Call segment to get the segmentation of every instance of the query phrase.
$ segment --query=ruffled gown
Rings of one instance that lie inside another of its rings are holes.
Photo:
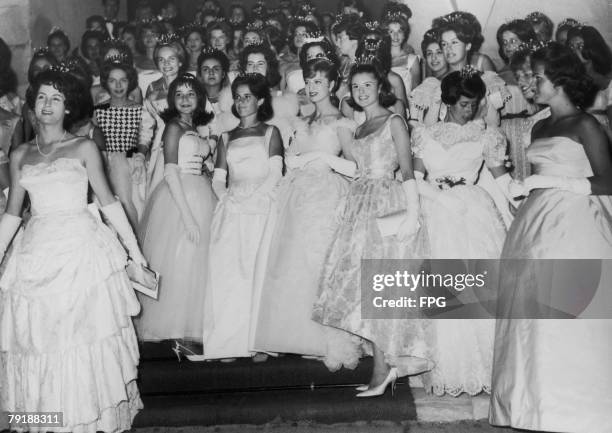
[[[432,258],[437,259],[499,259],[506,231],[502,216],[490,194],[475,183],[484,160],[487,167],[496,167],[503,164],[505,152],[505,141],[497,131],[484,128],[483,122],[469,122],[465,125],[441,122],[429,127],[414,129],[412,149],[415,157],[422,159],[427,171],[427,180],[432,186],[441,188],[441,194],[453,195],[466,205],[466,213],[454,212],[438,202],[427,197],[422,197],[421,204],[428,231]],[[432,331],[428,346],[431,352],[430,356],[436,366],[422,377],[425,388],[437,395],[449,394],[455,396],[465,392],[473,396],[483,391],[490,392],[495,321],[491,319],[438,319],[432,321]],[[478,303],[478,294],[466,289],[458,295],[459,302]],[[451,186],[451,182],[462,182],[463,184]]]
[[[217,200],[212,190],[210,180],[207,176],[188,173],[181,173],[180,179],[190,211],[198,225],[200,236],[199,244],[195,244],[187,238],[181,214],[166,182],[161,181],[151,195],[140,224],[139,236],[142,246],[143,253],[151,267],[160,273],[160,287],[158,300],[139,295],[143,310],[135,322],[139,338],[146,341],[157,341],[167,339],[182,339],[200,342],[203,334],[203,321],[208,265],[211,221]],[[211,152],[208,143],[191,130],[182,135],[179,141],[178,156],[178,165],[182,168],[195,153],[206,156]]]
[[[324,265],[320,286],[320,293],[313,312],[313,319],[321,324],[341,329],[373,342],[384,353],[389,364],[397,367],[400,376],[420,373],[430,368],[425,340],[426,320],[417,320],[421,315],[417,309],[406,309],[400,312],[401,318],[377,319],[362,318],[361,279],[361,259],[418,259],[409,263],[413,268],[405,267],[408,272],[418,273],[420,269],[419,260],[429,256],[426,230],[422,223],[420,229],[408,239],[400,242],[395,236],[381,236],[376,218],[405,210],[408,205],[401,183],[394,179],[394,172],[400,167],[391,132],[390,121],[395,115],[391,115],[379,129],[371,134],[353,141],[352,153],[362,174],[358,179],[350,183],[341,223],[336,232]]]
[[[212,359],[253,356],[252,347],[253,328],[257,322],[256,314],[259,308],[259,301],[275,218],[277,214],[275,192],[258,191],[270,172],[269,153],[269,141],[273,130],[270,126],[264,136],[250,136],[237,138],[228,142],[225,135],[226,155],[228,167],[229,186],[227,194],[221,199],[213,215],[209,256],[209,276],[206,290],[204,320],[204,357]]]
[[[547,287],[534,273],[539,260],[522,260],[501,269],[501,292],[502,306],[496,329],[490,420],[493,425],[510,425],[515,428],[561,432],[612,432],[612,376],[609,369],[612,356],[612,319],[561,319],[507,318],[509,313],[526,305],[533,306],[542,301],[551,306],[564,304],[563,293],[556,293],[554,285]],[[502,254],[502,259],[612,259],[612,196],[585,196],[557,189],[540,189],[532,192],[520,209],[507,235]],[[569,138],[559,136],[534,140],[527,153],[535,174],[583,178],[594,175],[582,145]],[[599,286],[591,305],[601,304],[598,297],[610,292],[611,270],[604,266],[599,277]],[[561,265],[550,276],[568,275]],[[580,293],[590,288],[580,286]]]
[[[325,257],[339,223],[339,213],[348,190],[348,181],[321,161],[313,161],[301,169],[290,170],[279,186],[279,215],[272,239],[266,274],[263,286],[253,349],[262,352],[283,352],[322,357],[329,369],[335,371],[343,365],[353,369],[359,361],[360,353],[350,334],[315,322],[311,319],[313,305],[316,300]],[[325,124],[318,123],[310,125],[304,120],[298,125],[288,153],[293,154],[317,151],[338,155],[342,151],[337,132],[338,128],[354,131],[356,125],[348,119],[341,118]]]
[[[17,430],[81,432],[118,432],[130,429],[133,418],[142,407],[136,382],[139,351],[131,317],[139,313],[139,305],[125,270],[127,257],[116,236],[87,210],[87,170],[77,158],[60,158],[51,162],[23,166],[20,182],[30,195],[33,214],[22,237],[15,240],[16,244],[0,281],[0,356],[5,369],[0,395],[2,409],[12,412],[63,412],[64,428],[11,426]]]

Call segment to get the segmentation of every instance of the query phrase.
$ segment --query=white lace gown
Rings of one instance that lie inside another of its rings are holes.
[[[469,122],[465,125],[441,122],[428,127],[414,129],[412,149],[415,157],[422,159],[427,171],[427,181],[436,188],[441,187],[441,194],[452,195],[466,205],[466,213],[456,212],[427,197],[421,199],[422,209],[428,230],[432,259],[499,259],[505,235],[505,226],[501,215],[489,193],[475,183],[483,162],[489,167],[496,167],[503,164],[506,143],[497,131],[484,128],[483,122]],[[448,394],[456,396],[464,392],[472,395],[490,391],[495,319],[433,319],[430,346],[432,360],[436,363],[434,369],[423,375],[423,382],[426,388],[438,395]],[[474,302],[477,298],[468,299],[468,289],[458,295],[461,302]],[[447,181],[463,183],[451,187]]]
[[[265,136],[250,136],[237,138],[226,143],[229,185],[228,192],[220,201],[213,215],[209,256],[209,276],[206,288],[204,319],[204,356],[209,359],[253,356],[252,348],[253,327],[257,321],[255,316],[257,312],[275,218],[277,213],[275,191],[267,192],[259,190],[270,172],[269,153],[269,142],[273,128],[269,127]]]
[[[12,426],[16,430],[79,432],[117,432],[130,429],[133,418],[142,407],[136,383],[139,354],[132,319],[139,311],[139,305],[125,270],[127,257],[116,236],[87,209],[88,176],[80,160],[72,158],[61,158],[52,162],[23,166],[20,183],[28,191],[32,204],[32,215],[22,236],[17,239],[0,282],[0,356],[4,369],[0,388],[1,408],[11,412],[63,412],[64,428],[51,428],[32,425],[28,428]]]
[[[324,261],[337,229],[342,205],[348,191],[348,182],[344,177],[336,173],[323,161],[314,161],[301,169],[290,169],[279,186],[279,214],[272,241],[262,293],[253,350],[264,352],[294,353],[321,357],[329,369],[334,371],[343,366],[353,369],[357,365],[360,355],[357,344],[353,344],[350,334],[318,323],[311,319],[313,305],[317,298]],[[342,151],[337,130],[344,129],[351,133],[356,125],[348,119],[340,118],[324,124],[319,123],[308,125],[306,121],[299,122],[288,153],[293,154],[318,151],[338,155]]]
[[[508,425],[521,429],[579,433],[612,432],[612,375],[610,371],[612,356],[612,319],[509,319],[499,318],[497,324],[491,401],[490,422],[495,425]],[[587,196],[557,189],[539,189],[532,192],[521,207],[507,235],[502,254],[503,259],[612,259],[612,196]],[[536,139],[528,149],[527,156],[533,167],[534,174],[583,178],[593,176],[593,171],[582,145],[566,137]],[[533,277],[538,260],[520,260],[516,266],[502,268],[500,288],[504,299],[512,301],[503,304],[504,310],[513,311],[523,305],[533,305],[542,300],[552,306],[567,303],[567,296],[556,294],[554,286],[539,284],[541,280]],[[599,305],[598,297],[610,292],[611,269],[604,267],[596,280],[600,284],[590,305]],[[592,287],[582,284],[575,292],[583,293]],[[555,268],[550,277],[565,273],[563,268]]]

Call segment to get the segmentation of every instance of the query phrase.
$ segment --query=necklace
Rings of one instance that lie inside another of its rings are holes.
[[[35,137],[35,141],[39,154],[45,157],[49,156],[53,151],[50,152],[45,154],[41,150],[39,146],[38,135],[38,133]],[[47,144],[50,145],[57,144],[63,142],[66,136],[67,132],[68,131],[64,130],[64,133],[59,141],[53,141]]]
[[[238,125],[238,128],[243,129],[248,129],[253,128],[260,125],[261,122],[256,122],[255,124],[248,126],[244,126],[241,124]]]

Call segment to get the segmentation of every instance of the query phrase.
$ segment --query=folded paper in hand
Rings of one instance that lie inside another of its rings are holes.
[[[380,217],[376,218],[377,225],[382,237],[397,235],[398,232],[402,223],[406,218],[407,214],[407,210],[402,210]]]
[[[138,291],[143,294],[157,300],[159,293],[159,273],[156,272],[147,267],[137,264],[130,260],[125,268],[132,283],[134,290]]]

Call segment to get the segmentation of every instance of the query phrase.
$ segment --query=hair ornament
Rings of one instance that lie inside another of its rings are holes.
[[[368,31],[375,31],[379,29],[380,27],[380,25],[378,21],[368,21],[364,24]]]
[[[63,61],[57,65],[51,65],[49,69],[53,71],[58,72],[65,74],[69,74],[77,70],[79,65],[78,66],[78,62],[74,59],[69,58]]]
[[[370,38],[364,40],[364,48],[368,51],[377,51],[380,47],[382,43],[382,39],[378,39]]]
[[[481,75],[481,71],[480,71],[471,65],[469,64],[463,67],[460,72],[460,75],[462,79],[470,79],[474,77],[475,76],[479,76]]]
[[[311,43],[322,42],[325,38],[325,36],[319,31],[315,31],[317,32],[313,32],[307,33],[303,40],[304,40],[304,43]]]
[[[60,33],[67,37],[67,34],[61,27],[57,26],[53,26],[49,32],[48,35],[49,36],[56,33]]]
[[[571,27],[573,28],[575,27],[580,28],[584,26],[584,23],[582,23],[572,18],[566,18],[558,24],[557,28],[567,27]]]
[[[390,23],[400,21],[398,20],[408,21],[409,17],[405,14],[398,11],[391,12],[391,11],[385,15],[384,20],[386,23]]]
[[[159,17],[152,17],[148,18],[142,18],[139,22],[140,25],[146,25],[150,24],[159,23],[160,22],[158,18]]]
[[[249,32],[258,32],[262,30],[263,30],[263,23],[260,21],[253,21],[246,24],[246,31]]]
[[[355,63],[358,65],[372,65],[377,61],[377,57],[375,55],[371,54],[363,54],[357,58]]]
[[[208,55],[215,55],[220,53],[223,54],[223,52],[212,47],[208,46],[206,46],[206,47],[202,49],[201,54]]]
[[[534,24],[539,23],[544,19],[545,19],[545,15],[541,12],[536,11],[529,14],[524,19]]]
[[[110,56],[103,61],[106,63],[114,64],[118,65],[127,64],[128,62],[128,58],[126,54],[121,53],[117,55]]]
[[[39,47],[34,49],[33,52],[33,56],[40,56],[49,55],[50,53],[50,51],[48,47],[46,46],[42,46],[44,47]]]
[[[200,24],[197,22],[193,22],[182,26],[178,29],[179,34],[180,34],[185,38],[194,32],[203,33],[204,31]]]
[[[517,48],[516,52],[526,52],[531,54],[540,49],[545,48],[550,45],[552,41],[541,41],[532,39],[528,41],[521,43]]]
[[[169,45],[175,42],[181,41],[177,33],[165,33],[160,36],[158,40],[158,44],[161,45]]]

